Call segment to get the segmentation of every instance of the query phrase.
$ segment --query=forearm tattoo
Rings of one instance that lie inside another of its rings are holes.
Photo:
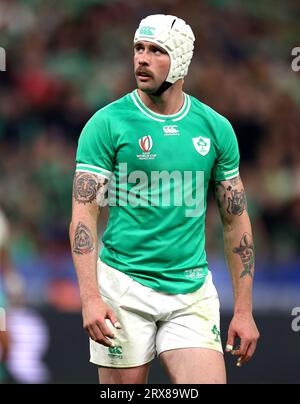
[[[216,182],[215,187],[215,195],[219,208],[220,209],[224,210],[229,214],[241,216],[247,208],[247,202],[245,192],[243,188],[239,191],[235,188],[238,184],[240,180],[239,176],[231,180],[227,181],[228,183],[225,188],[224,182]]]
[[[94,244],[91,232],[83,223],[79,222],[76,228],[73,244],[73,252],[78,255],[85,255],[91,253],[94,249]]]
[[[108,183],[108,179],[99,177],[95,175],[85,172],[77,172],[74,178],[73,189],[73,195],[75,199],[78,203],[83,204],[91,203],[99,199],[104,195],[106,188],[106,184]],[[99,198],[99,193],[103,192],[102,193],[101,197]]]
[[[232,251],[240,256],[244,270],[242,272],[240,278],[244,278],[245,276],[249,276],[253,279],[254,262],[254,258],[255,256],[254,251],[254,247],[251,235],[247,233],[244,233],[241,239],[240,244],[238,247],[234,247]]]

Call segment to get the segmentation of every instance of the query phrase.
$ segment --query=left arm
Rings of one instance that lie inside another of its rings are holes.
[[[254,249],[250,219],[247,210],[247,205],[245,193],[241,178],[238,176],[230,180],[214,182],[214,194],[217,202],[223,225],[225,255],[231,275],[234,294],[234,315],[229,328],[226,350],[231,351],[233,355],[239,356],[238,367],[250,360],[255,351],[259,335],[252,313],[252,288],[254,273]],[[240,338],[240,347],[233,350],[234,342],[236,337]]]

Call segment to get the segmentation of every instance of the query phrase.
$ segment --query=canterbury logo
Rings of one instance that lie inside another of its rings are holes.
[[[164,126],[163,129],[165,134],[178,134],[178,126],[176,125],[166,125],[168,126]]]
[[[109,347],[108,349],[111,354],[114,355],[122,355],[122,347]]]
[[[153,27],[148,26],[145,26],[141,27],[140,31],[140,35],[153,36],[154,36],[154,34],[155,28]]]
[[[152,139],[150,135],[147,135],[140,139],[139,140],[139,144],[141,148],[144,152],[149,152],[151,149],[153,145],[153,143]]]

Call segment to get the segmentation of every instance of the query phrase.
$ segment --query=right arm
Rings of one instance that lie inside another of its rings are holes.
[[[73,185],[72,212],[72,220],[70,226],[70,240],[73,260],[77,275],[79,286],[82,305],[83,325],[92,340],[109,347],[114,346],[113,342],[108,338],[114,338],[114,334],[109,329],[105,320],[109,319],[116,328],[120,328],[115,316],[111,309],[106,305],[101,296],[99,291],[97,277],[98,244],[97,225],[101,202],[107,189],[108,180],[103,176],[94,174],[87,172],[76,172]]]

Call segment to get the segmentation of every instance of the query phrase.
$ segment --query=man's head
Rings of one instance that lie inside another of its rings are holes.
[[[171,15],[164,15],[161,14],[149,16],[142,20],[135,34],[134,40],[135,52],[134,61],[136,78],[139,88],[148,93],[158,95],[163,92],[178,80],[185,77],[192,58],[194,45],[194,35],[190,27],[183,20]]]

